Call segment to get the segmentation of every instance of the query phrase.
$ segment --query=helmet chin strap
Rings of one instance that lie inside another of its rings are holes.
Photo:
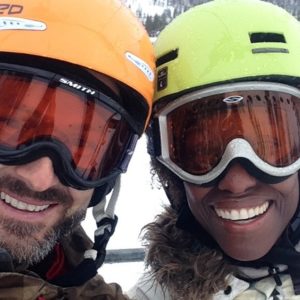
[[[106,252],[106,246],[110,238],[114,232],[117,222],[118,218],[114,213],[117,200],[119,195],[121,182],[121,175],[119,175],[115,181],[114,187],[110,195],[107,205],[106,206],[107,198],[107,194],[104,194],[98,204],[93,207],[93,216],[96,222],[97,226],[94,235],[95,242],[93,248],[86,251],[84,255],[85,259],[93,259],[96,263],[98,269],[103,263],[105,258]]]
[[[52,283],[65,287],[72,286],[78,286],[83,284],[97,274],[97,270],[104,262],[106,254],[106,246],[111,236],[113,235],[118,219],[114,212],[120,189],[120,174],[116,179],[114,187],[110,195],[107,206],[106,203],[107,193],[102,194],[102,198],[98,202],[93,208],[93,215],[96,221],[97,227],[94,234],[94,243],[93,248],[86,250],[84,254],[84,259],[75,269],[53,281]]]

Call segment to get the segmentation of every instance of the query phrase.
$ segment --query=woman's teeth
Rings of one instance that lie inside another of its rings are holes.
[[[8,195],[3,192],[1,192],[0,196],[2,200],[4,200],[5,203],[11,206],[20,210],[32,212],[39,212],[44,210],[48,208],[51,205],[43,205],[39,206],[39,205],[28,204],[18,200]]]
[[[236,221],[240,221],[250,219],[262,214],[267,210],[269,206],[269,202],[265,202],[265,203],[260,206],[259,206],[252,208],[232,209],[231,210],[227,209],[221,209],[215,208],[215,211],[217,215],[223,219]]]

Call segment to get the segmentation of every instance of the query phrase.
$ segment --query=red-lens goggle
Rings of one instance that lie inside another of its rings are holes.
[[[43,156],[48,156],[52,159],[56,174],[64,184],[80,189],[94,188],[101,185],[117,174],[125,171],[137,139],[137,135],[130,124],[134,122],[119,103],[99,91],[69,80],[63,76],[42,70],[5,64],[0,64],[0,164],[20,164],[28,162]]]
[[[156,114],[159,125],[161,144],[161,152],[158,159],[182,179],[195,184],[205,184],[213,181],[222,174],[232,160],[239,158],[249,161],[257,168],[265,174],[276,177],[286,177],[300,170],[300,91],[293,87],[277,83],[259,82],[247,82],[224,85],[205,89],[187,94],[169,103]]]

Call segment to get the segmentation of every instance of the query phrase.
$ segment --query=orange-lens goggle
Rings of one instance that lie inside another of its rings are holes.
[[[158,112],[156,116],[158,118],[161,142],[161,152],[158,159],[184,180],[192,183],[201,184],[209,183],[221,175],[228,165],[233,159],[240,158],[248,160],[257,168],[264,173],[276,177],[286,177],[300,170],[300,90],[283,84],[260,82],[248,82],[231,84],[206,89],[188,94],[171,102]]]
[[[77,83],[57,74],[42,70],[4,64],[0,64],[0,163],[7,164],[22,164],[46,155],[52,159],[57,176],[66,184],[75,188],[84,189],[96,187],[102,184],[117,173],[124,172],[138,136],[130,126],[131,118],[118,102],[100,92]]]

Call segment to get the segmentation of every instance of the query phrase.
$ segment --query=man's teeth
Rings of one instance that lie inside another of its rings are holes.
[[[269,206],[269,202],[266,202],[260,206],[258,206],[254,208],[249,208],[227,210],[223,209],[219,209],[215,208],[216,214],[220,217],[227,220],[235,220],[233,221],[245,220],[250,219],[254,217],[262,214],[267,210]]]
[[[29,204],[22,202],[8,195],[3,192],[2,191],[0,195],[2,200],[4,200],[5,203],[15,208],[26,211],[35,212],[39,212],[44,210],[48,208],[51,205],[41,205],[41,206]]]

